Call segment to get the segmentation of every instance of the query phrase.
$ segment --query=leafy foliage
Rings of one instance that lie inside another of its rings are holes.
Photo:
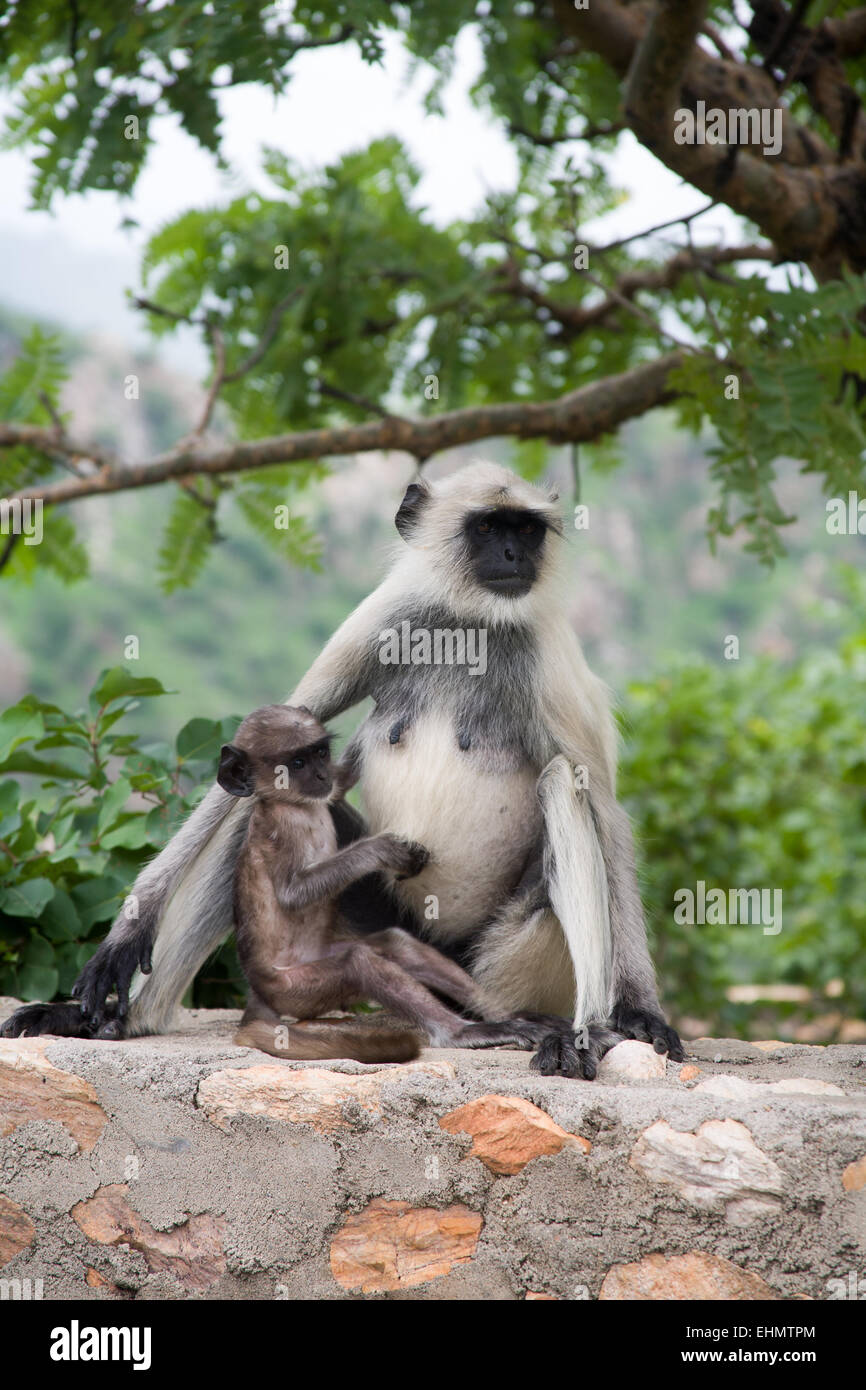
[[[120,722],[137,708],[139,701],[168,693],[159,681],[116,667],[103,670],[89,696],[86,709],[70,714],[29,694],[0,718],[0,992],[32,1000],[68,995],[75,977],[96,948],[142,864],[163,845],[182,819],[195,807],[214,772],[221,744],[231,739],[239,720],[191,720],[179,733],[174,745],[141,745],[137,735],[119,731]],[[223,953],[215,974],[232,999],[231,981],[239,978],[231,953]]]
[[[709,512],[710,538],[732,534],[740,526],[751,534],[745,548],[768,562],[783,551],[778,528],[795,518],[785,516],[774,495],[775,464],[782,457],[804,458],[806,471],[821,473],[827,494],[845,495],[866,485],[866,433],[863,416],[856,403],[856,381],[866,376],[866,341],[859,326],[866,299],[866,283],[854,277],[808,289],[789,281],[786,291],[770,290],[760,278],[732,281],[719,293],[715,307],[716,323],[728,356],[724,362],[709,363],[706,357],[693,356],[672,378],[685,393],[680,414],[698,429],[706,418],[711,421],[718,440],[710,446],[711,474],[719,485],[719,504]],[[737,396],[729,399],[725,386],[735,380]]]
[[[360,8],[338,0],[284,6],[257,0],[136,6],[119,21],[110,0],[93,0],[85,20],[61,0],[13,0],[0,22],[0,77],[15,93],[5,143],[33,153],[35,207],[46,207],[54,196],[97,188],[129,193],[147,160],[153,116],[171,111],[203,148],[221,157],[220,93],[243,82],[285,91],[300,52],[348,44],[369,64],[381,61],[387,37],[396,34],[428,80],[427,107],[439,110],[460,35],[470,26],[482,59],[472,96],[512,138],[517,156],[513,188],[487,195],[473,217],[439,227],[419,201],[419,171],[397,137],[379,138],[315,171],[304,170],[273,149],[262,150],[263,193],[245,193],[223,205],[187,211],[152,236],[141,267],[155,335],[191,317],[200,328],[217,373],[225,349],[224,411],[235,433],[247,439],[368,419],[388,409],[418,414],[504,402],[548,399],[645,362],[684,337],[694,350],[677,376],[684,422],[698,433],[712,429],[711,471],[718,490],[708,517],[710,539],[742,530],[748,548],[768,563],[781,553],[786,516],[773,488],[778,460],[792,456],[836,493],[864,485],[864,291],[862,278],[816,284],[799,270],[783,290],[729,266],[651,280],[675,250],[687,248],[683,229],[604,244],[604,219],[624,198],[611,179],[608,156],[621,138],[621,75],[597,55],[564,40],[553,8],[449,0],[434,7],[370,1]],[[283,532],[271,524],[274,485],[207,480],[194,482],[203,504],[179,492],[158,559],[163,585],[169,592],[196,581],[219,534],[222,492],[237,489],[238,512],[293,565],[314,565],[318,542],[300,522]],[[44,420],[43,395],[56,396],[57,353],[33,339],[1,392],[14,398],[11,419]],[[72,535],[56,529],[38,553],[17,546],[9,572],[24,573],[41,559],[66,579],[80,575],[86,562]],[[51,459],[20,447],[2,456],[0,490],[11,490],[53,472]],[[544,460],[543,440],[516,444],[515,465],[533,475]],[[294,497],[321,474],[318,466],[292,465]],[[588,224],[596,231],[588,270],[573,261]],[[845,64],[852,89],[866,99],[862,60]],[[738,23],[728,4],[708,10],[726,33]],[[651,282],[623,297],[617,288],[649,272]],[[615,311],[593,316],[609,292],[621,296]],[[728,400],[723,383],[733,373],[739,377],[740,397]],[[795,82],[784,100],[807,120]],[[697,247],[708,244],[698,219],[688,227]],[[744,242],[755,234],[741,219]]]
[[[821,989],[841,978],[844,990],[833,1006],[848,1016],[863,1017],[866,999],[862,962],[866,948],[866,759],[859,730],[866,692],[866,627],[862,626],[866,580],[849,574],[852,609],[859,614],[835,654],[809,655],[788,669],[768,660],[742,667],[686,666],[629,688],[626,751],[620,788],[633,813],[643,857],[644,897],[656,935],[656,955],[666,999],[680,1012],[699,1016],[723,1032],[744,1032],[751,1011],[725,1000],[725,989],[738,983],[805,985],[819,1002]],[[672,919],[677,889],[695,887],[699,879],[710,887],[781,889],[783,922],[779,935],[764,934],[761,926],[679,925]],[[792,1009],[776,1005],[777,1018]]]

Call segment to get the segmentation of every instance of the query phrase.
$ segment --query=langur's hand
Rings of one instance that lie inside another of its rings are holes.
[[[392,834],[385,834],[379,838],[387,842],[387,867],[393,872],[398,880],[410,879],[420,873],[430,860],[429,851],[423,846],[415,842],[404,840]]]
[[[356,764],[343,762],[335,766],[333,779],[332,790],[329,800],[333,802],[344,798],[347,793],[359,780]]]
[[[110,935],[101,945],[81,972],[72,989],[72,995],[79,1000],[81,1013],[92,1028],[98,1028],[105,1018],[107,997],[114,990],[117,994],[116,1019],[121,1020],[127,1016],[129,1001],[129,989],[135,970],[140,969],[145,974],[150,973],[153,942],[149,937],[112,942]]]

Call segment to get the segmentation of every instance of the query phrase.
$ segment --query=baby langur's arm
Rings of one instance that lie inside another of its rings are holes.
[[[334,898],[353,882],[371,873],[386,870],[401,878],[414,877],[429,860],[428,852],[422,846],[404,841],[393,835],[386,833],[356,841],[327,859],[300,869],[284,884],[275,885],[278,897],[284,908],[292,912],[302,910],[314,902]]]
[[[343,799],[349,790],[356,785],[360,777],[360,765],[357,757],[344,755],[340,762],[335,766],[332,792],[328,799],[330,804]]]

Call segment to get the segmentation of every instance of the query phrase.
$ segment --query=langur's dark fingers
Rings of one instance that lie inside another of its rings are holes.
[[[113,983],[111,966],[104,966],[90,974],[84,985],[81,995],[81,1011],[92,1028],[98,1028],[103,1019],[106,999]]]
[[[121,1019],[125,1018],[128,1012],[129,1002],[129,990],[131,977],[124,974],[124,978],[117,980],[117,1001],[116,1012],[117,1018]]]
[[[142,945],[139,963],[140,970],[145,974],[150,974],[152,970],[153,940],[149,936]]]

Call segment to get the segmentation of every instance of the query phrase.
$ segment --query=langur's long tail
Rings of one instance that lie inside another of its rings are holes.
[[[246,832],[251,807],[214,787],[155,860],[142,871],[131,892],[141,899],[141,916],[155,936],[151,973],[140,977],[131,998],[126,1036],[165,1032],[170,1027],[173,1013],[201,966],[232,930],[233,881],[236,861]],[[140,925],[134,920],[125,923],[120,917],[112,929],[112,938],[134,937]]]
[[[421,1040],[417,1034],[404,1029],[361,1025],[341,1020],[307,1020],[295,1023],[271,1022],[259,1019],[241,1025],[234,1038],[235,1045],[257,1049],[279,1058],[293,1060],[352,1059],[362,1063],[411,1061],[419,1055]]]
[[[611,939],[606,871],[590,803],[590,790],[577,787],[574,770],[564,755],[558,755],[542,770],[537,787],[544,823],[545,876],[550,904],[564,932],[574,969],[576,988],[574,1021],[576,1028],[608,1021],[612,1005]]]

